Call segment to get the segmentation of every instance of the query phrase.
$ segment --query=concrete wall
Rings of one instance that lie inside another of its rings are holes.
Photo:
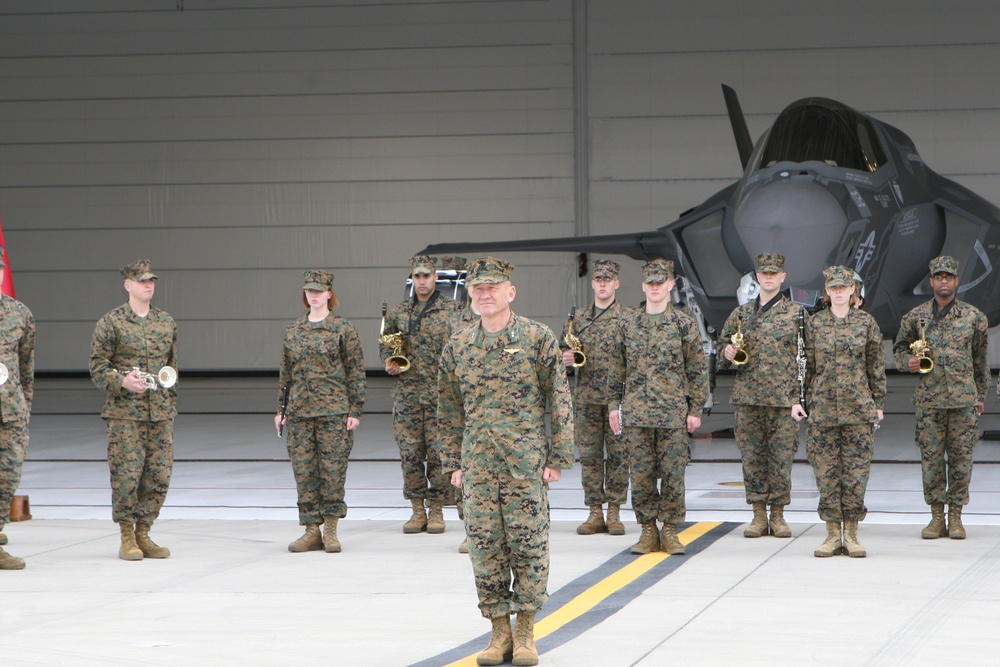
[[[267,370],[276,367],[284,326],[301,312],[298,293],[304,268],[332,269],[344,314],[360,329],[369,367],[375,367],[379,303],[398,300],[411,253],[432,242],[543,237],[657,228],[737,178],[741,172],[719,84],[736,87],[755,139],[784,106],[808,94],[832,97],[896,125],[912,136],[930,167],[999,202],[1000,90],[994,65],[1000,55],[995,29],[1000,9],[992,3],[897,0],[816,4],[775,0],[676,2],[620,0],[429,1],[121,0],[8,0],[0,5],[0,211],[18,296],[35,312],[39,328],[37,363],[39,371],[85,370],[93,322],[126,298],[116,268],[139,257],[150,257],[160,277],[156,302],[179,320],[183,370]],[[571,304],[590,297],[568,254],[509,254],[517,265],[518,312],[559,327]],[[638,265],[625,261],[623,301],[640,300]]]

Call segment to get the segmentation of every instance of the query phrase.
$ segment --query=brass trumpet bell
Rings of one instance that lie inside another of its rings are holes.
[[[0,362],[0,385],[5,384],[8,380],[10,375],[9,370],[6,365]]]
[[[410,369],[411,363],[408,358],[402,355],[393,355],[388,358],[388,362],[394,362],[398,364],[400,368],[401,373]]]
[[[133,367],[133,371],[144,381],[148,390],[156,390],[160,387],[167,389],[174,386],[177,382],[178,376],[177,370],[169,366],[164,366],[154,375],[143,371],[138,367]]]

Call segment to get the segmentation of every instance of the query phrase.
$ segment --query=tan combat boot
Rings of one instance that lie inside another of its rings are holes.
[[[328,553],[337,553],[341,552],[341,544],[337,535],[337,528],[338,518],[334,517],[325,517],[324,521],[322,541],[324,550]]]
[[[514,643],[512,664],[516,666],[532,666],[538,664],[539,659],[534,637],[534,612],[519,612],[517,616],[514,631]]]
[[[500,665],[512,658],[513,650],[513,640],[509,616],[491,619],[492,625],[492,634],[488,645],[477,657],[477,664],[483,666],[493,666]]]
[[[949,533],[946,526],[944,515],[944,505],[940,503],[931,504],[931,511],[932,517],[929,523],[921,532],[922,539],[936,539],[940,537],[947,537]]]
[[[403,525],[403,530],[404,534],[417,534],[427,529],[427,516],[424,508],[424,504],[422,499],[411,500],[412,512],[410,519]]]
[[[298,553],[317,550],[322,550],[324,547],[319,525],[317,524],[306,524],[304,534],[299,538],[288,545],[288,550],[294,553]]]
[[[952,539],[966,539],[966,531],[962,522],[962,505],[949,505],[948,520],[948,536]]]
[[[680,541],[676,533],[676,528],[675,524],[669,523],[665,523],[660,533],[660,542],[661,550],[673,555],[683,555],[686,553],[684,545]]]
[[[783,516],[783,510],[784,506],[772,504],[769,524],[769,528],[772,535],[779,538],[791,538],[791,531]]]
[[[844,521],[843,544],[848,556],[852,558],[862,558],[866,557],[867,553],[857,537],[858,523],[856,520]]]
[[[766,510],[766,502],[752,502],[753,512],[753,518],[751,522],[744,531],[744,537],[749,538],[758,538],[768,533],[768,522]]]
[[[637,543],[631,547],[631,553],[636,554],[645,554],[660,551],[660,537],[657,529],[655,520],[651,520],[641,524],[642,530],[640,537]]]
[[[439,534],[445,532],[446,525],[444,520],[442,503],[437,502],[429,502],[429,512],[427,518],[426,529],[429,534]]]
[[[143,553],[137,544],[134,528],[131,523],[119,523],[121,535],[121,544],[119,554],[120,559],[131,561],[143,560]]]
[[[842,538],[842,526],[840,522],[836,521],[826,521],[827,533],[826,539],[814,552],[814,556],[820,558],[831,557],[843,553]]]
[[[607,532],[608,529],[605,522],[601,505],[594,505],[590,507],[590,514],[587,520],[578,526],[576,530],[577,534],[582,535],[591,535],[602,532]]]
[[[469,554],[468,542],[468,538],[466,537],[459,546],[458,552],[462,554]]]
[[[2,548],[0,548],[0,570],[19,570],[24,569],[26,565],[24,559],[10,555]]]
[[[152,525],[144,523],[137,523],[135,530],[135,540],[136,544],[141,551],[144,557],[160,559],[170,557],[170,550],[165,547],[161,547],[154,543],[148,536]]]
[[[609,535],[625,535],[625,528],[620,518],[620,506],[609,504],[607,512],[607,519],[606,524]]]
[[[6,535],[4,533],[0,533],[0,546],[5,545],[8,543],[8,539]]]

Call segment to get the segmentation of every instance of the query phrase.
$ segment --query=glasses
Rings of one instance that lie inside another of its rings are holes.
[[[946,273],[934,274],[936,275],[931,276],[931,279],[940,282],[944,282],[956,280],[959,278],[952,274]]]
[[[614,279],[610,278],[602,277],[600,278],[596,278],[595,277],[594,282],[601,284],[608,284],[614,281]]]

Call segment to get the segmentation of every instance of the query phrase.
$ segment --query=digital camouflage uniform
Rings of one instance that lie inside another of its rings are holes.
[[[280,387],[289,387],[286,411],[288,430],[288,450],[296,481],[300,525],[323,524],[325,518],[339,519],[346,516],[345,483],[349,456],[353,446],[353,431],[347,430],[347,418],[352,417],[360,420],[366,396],[366,381],[361,343],[355,327],[344,318],[331,313],[320,322],[309,322],[308,314],[292,322],[286,329],[280,370]]]
[[[935,317],[936,303],[932,300],[913,309],[903,317],[893,348],[897,369],[907,373],[909,358],[913,356],[909,346],[918,339],[920,320],[924,318],[926,339],[932,352],[934,367],[929,373],[921,374],[913,399],[916,409],[916,441],[921,453],[924,498],[928,505],[944,504],[960,507],[968,503],[974,447],[980,436],[978,406],[983,403],[991,380],[987,356],[987,318],[981,311],[969,304],[956,299],[947,314],[939,318]]]
[[[629,311],[621,319],[616,335],[617,356],[623,360],[626,374],[624,400],[621,405],[621,421],[630,459],[632,488],[632,503],[639,525],[655,520],[676,526],[685,520],[685,470],[690,460],[690,443],[686,420],[688,416],[700,416],[709,393],[707,365],[696,323],[688,314],[669,304],[662,316],[650,316],[644,311]],[[613,401],[609,408],[618,409],[617,401]],[[657,479],[663,480],[657,490]]]
[[[791,416],[790,407],[798,402],[799,386],[797,381],[798,309],[786,296],[779,294],[773,304],[764,313],[759,298],[738,307],[726,320],[720,339],[727,345],[742,319],[741,331],[745,341],[744,348],[748,357],[746,364],[736,367],[721,354],[718,361],[720,369],[732,367],[736,370],[731,402],[735,407],[735,439],[741,453],[744,482],[747,503],[761,502],[772,505],[785,506],[791,503],[791,475],[794,456],[798,446],[798,426]]]
[[[628,309],[615,302],[595,316],[595,305],[576,311],[572,320],[573,333],[582,343],[587,362],[582,366],[575,368],[576,379],[571,381],[574,405],[575,438],[580,454],[585,504],[590,507],[606,504],[623,506],[627,500],[629,477],[628,456],[623,436],[612,433],[608,420],[609,405],[618,406],[624,372],[621,356],[615,352],[616,332],[620,325],[620,318],[628,316]],[[564,343],[569,324],[568,320],[560,338],[564,349],[569,349]]]
[[[123,378],[136,367],[142,372],[155,374],[164,366],[177,367],[177,328],[174,319],[164,311],[152,306],[146,317],[139,317],[126,302],[97,321],[92,340],[90,358],[90,374],[95,385],[108,393],[102,415],[108,427],[108,455],[111,477],[113,520],[119,524],[153,523],[161,510],[170,482],[173,459],[173,421],[176,415],[176,387],[149,389],[140,394],[122,387]]]
[[[17,300],[6,295],[0,295],[0,359],[10,376],[0,387],[0,530],[9,521],[11,503],[20,482],[22,467],[28,445],[28,422],[33,397],[35,324],[31,311]]]
[[[485,618],[495,619],[522,612],[535,613],[548,598],[546,590],[549,567],[549,510],[546,484],[542,479],[543,468],[567,469],[573,466],[573,425],[572,402],[558,344],[550,328],[512,313],[507,325],[496,338],[489,338],[481,326],[474,326],[453,335],[444,348],[440,368],[438,416],[444,470],[462,470],[465,523],[481,612]],[[547,404],[551,411],[551,445],[546,434],[545,415]]]
[[[882,410],[886,391],[885,358],[881,332],[874,318],[866,312],[852,309],[844,319],[838,318],[827,308],[807,320],[806,327],[808,440],[807,455],[815,474],[820,495],[818,512],[821,519],[834,522],[863,521],[867,512],[864,500],[874,448],[874,427],[878,410]]]
[[[459,303],[435,290],[426,302],[419,301],[416,295],[394,307],[387,316],[385,322],[385,334],[402,333],[404,342],[404,354],[412,364],[408,370],[398,375],[393,390],[393,422],[395,438],[400,450],[404,487],[404,498],[408,500],[427,500],[434,503],[449,504],[454,502],[450,476],[443,472],[433,445],[437,432],[435,421],[436,417],[438,366],[442,349],[461,315]],[[391,356],[391,346],[380,344],[380,354],[383,362]]]

